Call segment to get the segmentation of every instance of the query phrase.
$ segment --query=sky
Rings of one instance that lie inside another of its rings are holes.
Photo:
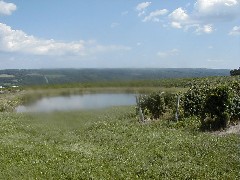
[[[140,1],[138,0],[34,0],[0,0],[0,69],[27,69],[50,68],[202,68],[225,69],[235,69],[240,67],[240,0],[183,0],[179,1],[159,0]]]

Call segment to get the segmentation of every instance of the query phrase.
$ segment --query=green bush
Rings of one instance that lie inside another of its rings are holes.
[[[177,114],[178,118],[174,118],[183,121],[188,121],[192,117],[197,117],[201,122],[201,128],[204,130],[217,130],[225,128],[230,124],[240,120],[240,79],[237,77],[224,77],[226,78],[220,77],[213,79],[207,78],[199,80],[195,80],[190,83],[191,87],[187,92],[183,93],[174,94],[166,93],[153,93],[149,95],[143,95],[139,97],[139,103],[144,114],[148,118],[154,119],[158,119],[162,116],[167,112],[176,113],[176,100],[179,95],[181,97],[180,101],[180,105]]]
[[[182,104],[184,111],[184,115],[185,117],[196,116],[200,116],[202,112],[203,102],[205,97],[204,96],[205,93],[204,92],[202,88],[197,86],[194,86],[188,90],[183,96],[182,101],[183,101]]]
[[[154,119],[158,119],[162,116],[168,111],[174,109],[174,107],[176,102],[175,97],[176,97],[175,94],[160,92],[156,92],[148,95],[141,95],[137,98],[139,98],[139,105],[146,119],[147,118]]]
[[[232,102],[230,106],[230,110],[231,120],[232,122],[237,121],[239,121],[240,119],[240,83],[236,81],[234,82],[233,83],[231,87],[234,94],[234,96],[232,100]]]
[[[204,103],[202,119],[208,118],[207,119],[209,120],[203,120],[202,122],[202,126],[206,129],[211,129],[216,130],[222,128],[226,128],[228,124],[230,119],[229,116],[229,108],[232,102],[232,98],[233,96],[230,88],[226,86],[218,86],[209,90]]]
[[[173,93],[172,93],[167,92],[163,94],[164,100],[167,110],[173,110],[174,109],[175,111],[176,107],[176,103],[177,95]]]
[[[230,84],[220,84],[220,81],[219,84],[210,84],[212,83],[204,84],[199,84],[194,86],[187,91],[183,96],[183,101],[182,103],[184,111],[184,117],[198,116],[201,120],[201,126],[203,130],[217,130],[222,128],[226,128],[230,122],[237,121],[240,119],[240,98],[239,94],[240,90],[239,83],[233,82],[228,83]]]

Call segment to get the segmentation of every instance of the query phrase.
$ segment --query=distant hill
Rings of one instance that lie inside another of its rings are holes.
[[[14,69],[0,70],[0,86],[14,86],[36,85],[51,84],[74,83],[88,82],[109,81],[116,81],[139,80],[151,80],[169,78],[177,78],[196,77],[219,76],[229,76],[230,70],[226,69],[203,69],[199,68],[195,69],[191,68],[161,68],[157,69],[152,68],[148,69]]]

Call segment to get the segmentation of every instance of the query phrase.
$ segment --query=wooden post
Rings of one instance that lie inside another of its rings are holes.
[[[139,100],[138,96],[136,96],[137,110],[136,114],[140,115],[139,116],[139,121],[143,123],[145,122],[143,112],[142,114],[142,109],[141,109]]]
[[[175,120],[178,121],[179,117],[179,111],[180,99],[180,95],[177,96],[176,107]]]

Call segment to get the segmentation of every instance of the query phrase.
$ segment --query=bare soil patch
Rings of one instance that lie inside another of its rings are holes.
[[[240,123],[236,124],[238,125],[232,125],[228,128],[224,130],[220,131],[213,132],[215,133],[213,134],[221,135],[236,134],[240,135]]]

